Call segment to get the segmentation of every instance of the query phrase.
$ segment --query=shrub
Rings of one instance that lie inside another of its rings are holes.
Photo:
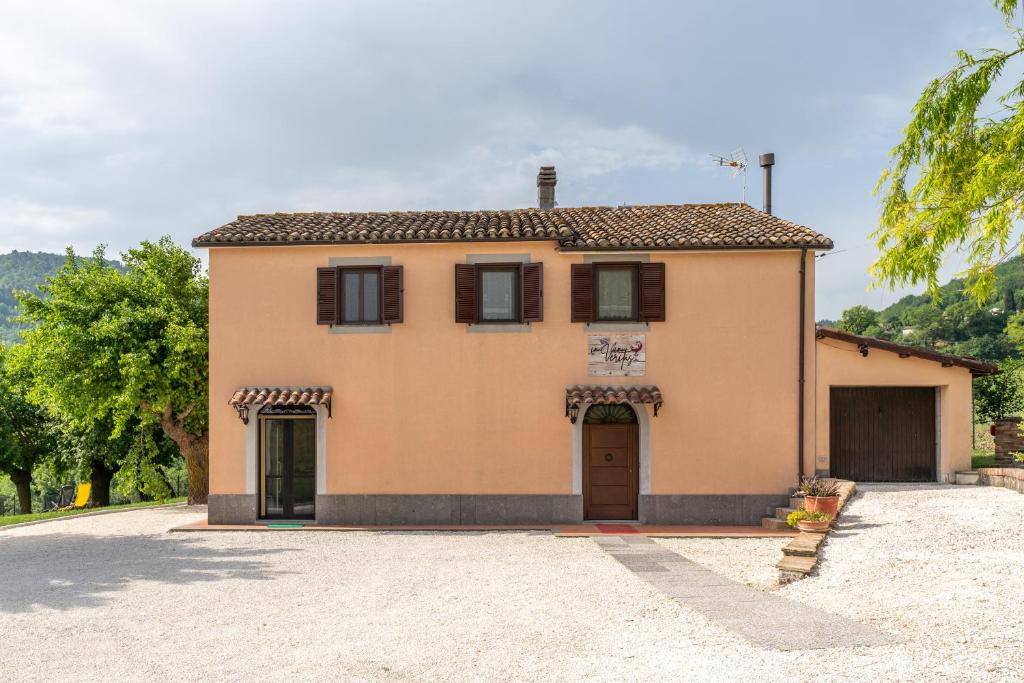
[[[816,497],[833,497],[839,495],[839,482],[831,479],[823,479],[815,477],[807,477],[802,480],[800,487],[805,496]]]
[[[820,512],[811,512],[801,509],[790,513],[787,517],[787,524],[795,528],[800,520],[812,521],[827,521],[831,519],[830,515]]]

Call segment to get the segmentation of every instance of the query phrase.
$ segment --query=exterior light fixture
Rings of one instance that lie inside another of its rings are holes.
[[[239,417],[243,423],[247,425],[249,422],[249,408],[248,404],[241,403],[234,406],[237,412]]]
[[[858,351],[863,357],[867,357],[869,352],[868,346],[865,344],[858,344]]]
[[[566,416],[569,417],[571,423],[575,424],[577,420],[580,408],[579,403],[572,403],[566,402]]]

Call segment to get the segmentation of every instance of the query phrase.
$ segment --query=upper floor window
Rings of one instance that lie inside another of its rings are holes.
[[[610,323],[665,321],[665,263],[619,262],[593,263],[573,264],[571,268],[571,321],[576,322],[606,322]]]
[[[637,321],[637,290],[636,286],[638,271],[637,264],[620,265],[616,264],[595,264],[596,290],[596,310],[595,321]]]
[[[402,322],[404,313],[403,298],[403,266],[336,266],[317,268],[316,314],[317,324],[330,325],[375,325]]]
[[[519,288],[519,266],[494,266],[480,265],[477,269],[480,322],[519,322],[518,292]]]
[[[340,271],[341,277],[341,308],[339,318],[342,323],[379,324],[381,320],[380,303],[380,268],[352,268],[342,267]]]
[[[479,323],[524,323],[541,322],[543,318],[543,272],[541,263],[503,263],[499,264],[456,264],[455,269],[455,322],[474,324]]]

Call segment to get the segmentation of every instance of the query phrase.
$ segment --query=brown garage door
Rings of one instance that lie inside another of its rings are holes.
[[[830,471],[832,476],[857,481],[936,481],[936,438],[935,389],[928,387],[833,387],[830,391]]]

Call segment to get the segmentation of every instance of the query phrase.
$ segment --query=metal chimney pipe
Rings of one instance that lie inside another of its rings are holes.
[[[775,163],[774,153],[767,153],[759,155],[759,164],[764,169],[763,174],[763,211],[768,214],[772,214],[772,167]]]
[[[542,209],[551,209],[556,206],[555,195],[555,188],[557,181],[556,174],[554,166],[541,166],[539,170],[537,178],[538,206]]]

